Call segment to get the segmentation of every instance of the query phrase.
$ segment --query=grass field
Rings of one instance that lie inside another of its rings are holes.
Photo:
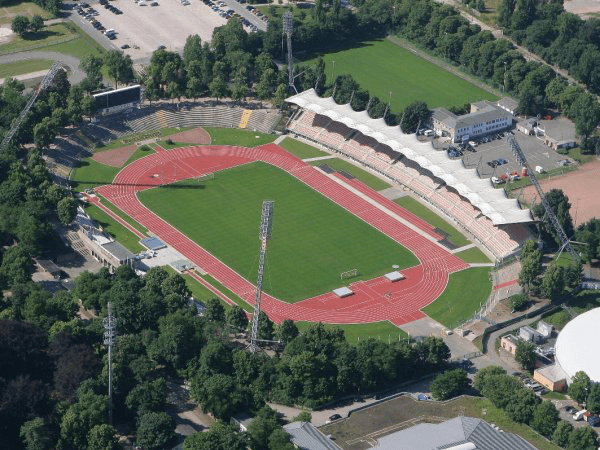
[[[263,290],[281,299],[292,302],[329,291],[340,286],[340,272],[356,268],[361,276],[350,280],[367,279],[384,274],[394,263],[406,268],[418,263],[417,259],[407,250],[362,221],[278,168],[262,163],[253,163],[219,172],[214,181],[206,182],[202,190],[196,182],[193,189],[185,189],[191,182],[176,183],[177,189],[166,187],[147,190],[137,194],[144,204],[185,234],[252,282],[256,280],[259,249],[258,231],[262,200],[267,199],[275,201],[272,237],[269,242]]]
[[[391,91],[392,112],[399,113],[410,103],[418,100],[426,102],[430,108],[451,106],[484,99],[492,100],[497,99],[493,95],[424,59],[386,40],[376,40],[363,43],[358,47],[321,55],[326,63],[327,82],[331,83],[336,76],[350,73],[363,89],[367,89],[372,96],[376,96],[382,101],[386,102]],[[305,62],[309,64],[315,62],[315,58]]]
[[[385,342],[394,342],[400,339],[407,339],[408,335],[404,331],[387,321],[362,324],[324,324],[325,329],[339,328],[343,330],[347,341],[353,344],[357,344],[360,340],[364,340],[370,338],[381,340]],[[303,332],[313,323],[309,322],[300,321],[295,323],[300,331]]]
[[[50,46],[68,38],[77,38],[77,31],[65,23],[59,23],[53,25],[47,26],[35,33],[26,33],[22,36],[15,36],[11,41],[0,46],[0,53],[5,53],[22,50],[25,50],[33,46],[46,45]]]
[[[232,128],[209,128],[203,128],[211,135],[211,145],[236,145],[246,147],[254,147],[274,141],[277,137],[277,136],[264,133]]]
[[[335,158],[319,161],[313,161],[309,163],[314,166],[318,166],[322,164],[325,164],[337,171],[343,171],[350,174],[373,189],[377,191],[391,187],[391,185],[372,174],[344,160]]]
[[[487,263],[491,262],[489,258],[477,247],[473,247],[468,249],[461,252],[454,254],[468,263]]]
[[[139,243],[140,238],[116,221],[97,206],[95,205],[87,204],[85,208],[88,215],[103,228],[103,230],[125,247],[135,253],[145,250],[147,249]]]
[[[147,234],[148,230],[136,221],[122,211],[103,197],[101,195],[97,194],[102,200],[102,205],[106,207],[125,221],[142,233]]]
[[[585,290],[577,293],[568,303],[568,304],[575,314],[580,314],[595,308],[600,307],[600,292],[592,290]],[[563,309],[551,313],[542,315],[544,321],[552,325],[559,330],[560,330],[573,318],[569,312]]]
[[[34,15],[38,15],[45,19],[49,19],[53,17],[51,13],[43,9],[39,6],[31,2],[25,2],[19,3],[16,1],[6,1],[2,3],[6,6],[0,7],[0,25],[9,24],[11,23],[13,18],[17,15],[25,16],[31,19]]]
[[[296,140],[288,137],[279,143],[279,146],[301,159],[313,158],[317,157],[328,156],[329,154],[314,147],[305,143]]]
[[[121,169],[101,164],[90,158],[85,158],[74,171],[71,180],[71,186],[76,192],[81,192],[88,188],[91,188],[111,183],[115,176]],[[151,152],[147,149],[154,151],[147,146],[142,146],[137,149],[127,162],[126,165],[142,157],[147,156]],[[124,145],[120,143],[114,147],[116,147]]]
[[[451,274],[447,288],[434,302],[423,309],[423,312],[448,328],[454,328],[461,322],[470,317],[486,302],[491,291],[491,282],[489,279],[489,268],[485,267],[475,267]]]
[[[404,196],[393,201],[432,225],[444,231],[448,236],[448,240],[458,247],[461,247],[470,243],[470,241],[460,232],[437,214],[410,196]],[[490,262],[487,260],[483,262]]]
[[[227,296],[233,301],[241,307],[247,312],[253,312],[253,308],[247,303],[229,290],[215,279],[208,275],[202,276],[207,282]]]
[[[18,61],[17,62],[2,64],[0,66],[0,78],[12,77],[18,75],[26,74],[43,70],[49,69],[53,62],[49,60],[37,59],[32,60]]]

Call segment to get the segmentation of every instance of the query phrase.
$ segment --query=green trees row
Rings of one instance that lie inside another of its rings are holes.
[[[44,25],[44,22],[42,17],[38,15],[34,15],[31,20],[25,16],[16,15],[13,19],[11,23],[11,29],[14,33],[18,35],[22,35],[27,32],[36,32],[42,29]]]
[[[544,436],[551,439],[558,445],[569,450],[591,450],[597,448],[597,433],[590,427],[575,428],[567,422],[559,419],[559,414],[552,402],[540,399],[532,390],[524,388],[519,380],[514,377],[507,375],[503,369],[497,366],[490,366],[478,371],[473,382],[474,386],[497,407],[505,411],[510,418],[519,423],[527,424]]]

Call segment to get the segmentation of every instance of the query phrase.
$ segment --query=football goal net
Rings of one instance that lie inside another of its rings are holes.
[[[353,269],[341,273],[340,276],[340,278],[341,280],[353,278],[359,275],[358,270],[359,269]]]

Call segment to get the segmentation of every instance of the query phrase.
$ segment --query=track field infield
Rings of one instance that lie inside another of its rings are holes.
[[[373,96],[377,96],[382,102],[387,102],[391,91],[391,111],[398,114],[413,101],[425,101],[430,108],[454,106],[485,99],[494,101],[496,97],[471,83],[387,40],[383,39],[365,42],[357,47],[320,55],[325,60],[328,85],[340,74],[349,74],[365,89]],[[317,57],[302,63],[313,64]]]
[[[137,197],[147,207],[251,282],[256,283],[260,242],[258,236],[262,200],[275,200],[272,235],[268,245],[263,290],[274,297],[290,302],[296,302],[329,291],[346,283],[380,276],[392,270],[392,265],[397,264],[401,269],[417,265],[419,261],[412,253],[355,216],[280,169],[261,162],[255,162],[217,172],[214,180],[203,182],[189,180],[139,192]],[[360,276],[340,282],[340,273],[357,268]]]

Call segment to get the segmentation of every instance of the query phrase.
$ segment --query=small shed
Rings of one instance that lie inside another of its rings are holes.
[[[394,271],[384,275],[385,278],[392,282],[395,282],[404,279],[405,277],[403,274],[398,271]]]
[[[518,342],[517,338],[514,335],[510,334],[502,337],[500,342],[501,346],[502,349],[512,354],[513,355],[515,355],[516,351],[517,342]]]
[[[334,291],[332,292],[339,297],[342,298],[349,296],[353,294],[353,291],[347,287],[343,287],[332,290]]]
[[[513,115],[515,115],[517,111],[518,105],[519,104],[517,100],[510,97],[504,97],[497,102],[497,106],[512,114]]]
[[[535,343],[541,343],[544,339],[542,335],[541,335],[535,330],[529,326],[524,326],[519,329],[519,333],[518,337],[524,340]]]
[[[545,338],[547,339],[547,338],[551,337],[553,330],[553,326],[543,321],[539,321],[537,326],[537,330],[536,331]]]
[[[254,419],[245,412],[242,412],[235,415],[230,418],[230,423],[239,427],[239,432],[247,432],[249,425]]]
[[[526,135],[534,135],[535,133],[535,128],[537,125],[537,121],[535,118],[531,118],[517,124],[517,130]]]

